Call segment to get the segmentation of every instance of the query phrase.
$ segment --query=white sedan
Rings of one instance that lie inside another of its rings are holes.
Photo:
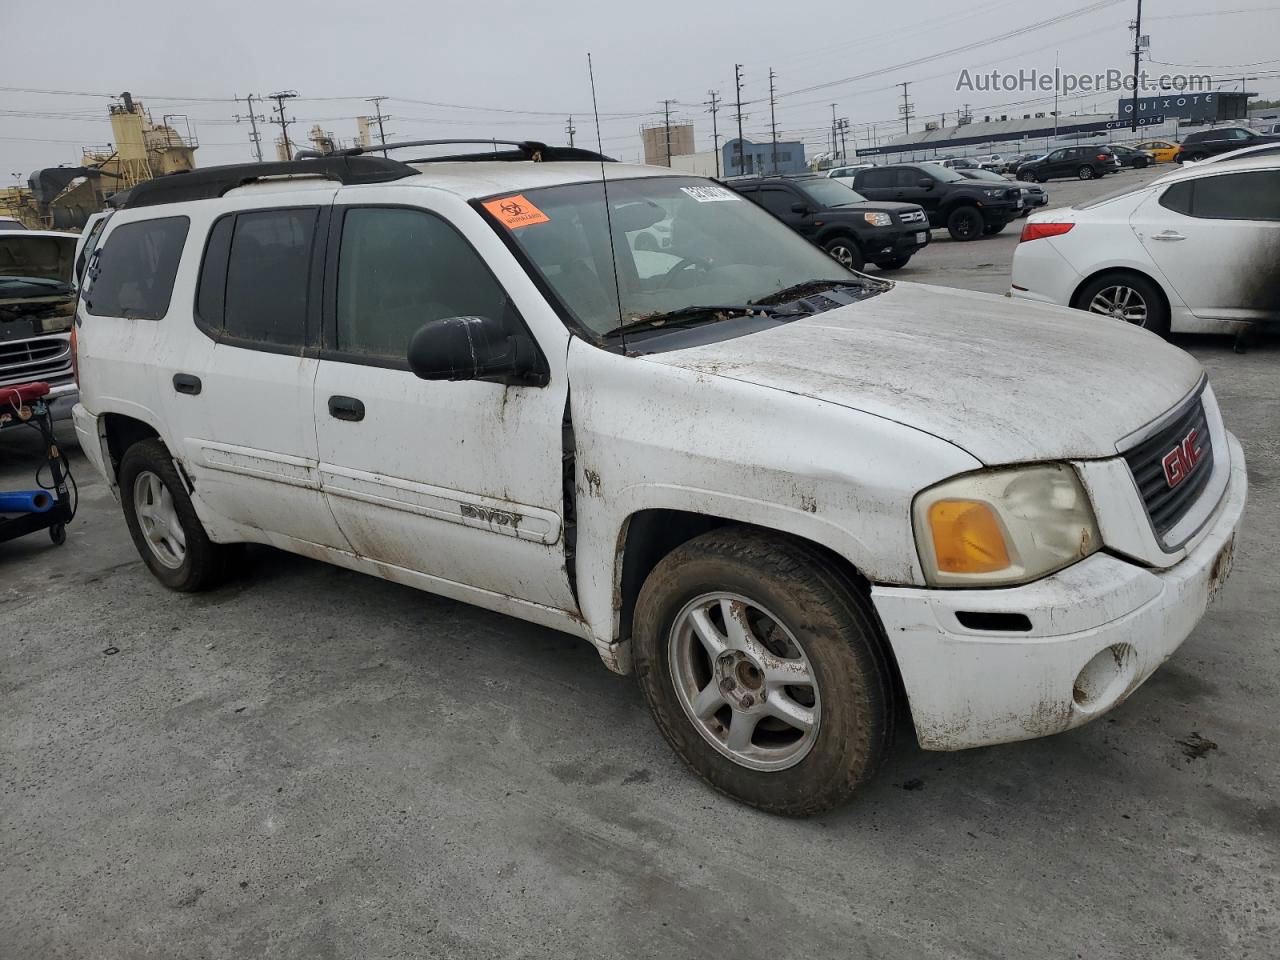
[[[1072,207],[1034,213],[1027,220],[1012,262],[1012,297],[1074,307],[1133,323],[1162,335],[1172,332],[1238,333],[1248,323],[1280,321],[1280,156],[1260,156],[1186,167],[1142,186],[1123,190]]]

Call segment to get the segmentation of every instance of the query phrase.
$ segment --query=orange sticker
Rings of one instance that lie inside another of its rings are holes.
[[[518,194],[483,203],[484,208],[509,229],[515,229],[531,225],[549,222],[549,218],[522,194]]]

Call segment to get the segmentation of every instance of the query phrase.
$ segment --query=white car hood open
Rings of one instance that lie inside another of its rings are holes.
[[[1200,364],[1187,353],[1142,330],[1083,312],[955,289],[898,283],[889,291],[864,301],[750,335],[688,349],[649,355],[644,359],[824,400],[908,425],[958,445],[986,464],[1052,459],[1091,459],[1116,455],[1116,442],[1165,412],[1192,391],[1202,375]]]

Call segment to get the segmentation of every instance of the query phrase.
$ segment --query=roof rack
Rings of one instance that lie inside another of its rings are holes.
[[[314,176],[336,181],[344,185],[387,182],[420,174],[417,170],[402,162],[386,158],[339,154],[289,161],[226,165],[180,172],[141,182],[111,198],[114,206],[124,209],[220,197],[230,190],[249,183],[275,177]]]
[[[490,145],[492,150],[414,159],[405,163],[505,161],[560,162],[572,161],[615,162],[612,158],[593,151],[575,147],[551,146],[543,142],[528,140],[518,141],[489,139],[431,139],[372,144],[366,147],[356,147],[327,154],[312,150],[300,150],[295,153],[295,160],[314,159],[337,156],[353,157],[412,147],[450,145]],[[510,150],[498,150],[499,145],[514,148]]]

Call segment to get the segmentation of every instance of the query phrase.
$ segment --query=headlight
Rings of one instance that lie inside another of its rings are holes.
[[[1004,197],[1006,192],[1005,189],[995,188],[997,189],[984,189],[984,194],[989,198],[1000,198]]]
[[[889,226],[893,223],[890,214],[881,212],[875,213],[864,213],[863,216],[866,223],[872,226]]]
[[[913,521],[916,541],[927,583],[938,586],[994,586],[1027,582],[1061,569],[1095,552],[1100,546],[1100,537],[1090,501],[1074,469],[1064,464],[1045,464],[964,475],[942,483],[918,495],[913,506]]]

